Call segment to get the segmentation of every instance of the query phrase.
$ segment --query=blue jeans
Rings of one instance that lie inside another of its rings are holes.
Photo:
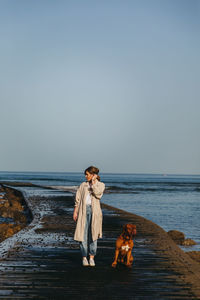
[[[88,247],[89,249],[89,255],[95,256],[96,255],[97,247],[97,240],[95,241],[92,240],[91,224],[92,220],[92,210],[91,205],[86,205],[86,220],[84,232],[84,241],[82,242],[80,242],[80,246],[81,252],[83,257],[87,257],[88,253]]]

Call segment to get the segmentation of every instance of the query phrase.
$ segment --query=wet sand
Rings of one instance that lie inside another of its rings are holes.
[[[33,214],[33,221],[26,227],[0,244],[0,269],[1,273],[0,286],[0,299],[124,299],[200,299],[200,289],[199,285],[200,275],[200,264],[194,261],[175,244],[164,230],[152,222],[141,217],[107,205],[102,204],[104,218],[103,223],[103,239],[98,239],[98,253],[96,257],[96,267],[82,267],[79,244],[73,240],[75,225],[72,219],[74,201],[72,196],[54,197],[28,197],[26,201]],[[134,261],[132,269],[121,266],[114,269],[110,266],[113,260],[116,238],[121,232],[122,226],[127,223],[136,223],[138,232],[135,242],[135,246],[133,250]]]

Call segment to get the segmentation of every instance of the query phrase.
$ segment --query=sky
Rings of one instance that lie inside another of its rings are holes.
[[[98,166],[101,172],[123,173],[200,174],[200,88],[199,79],[200,62],[199,58],[200,48],[199,32],[200,18],[200,1],[196,0],[87,0],[81,1],[55,0],[0,0],[0,112],[0,171],[36,171],[79,172],[91,165]]]

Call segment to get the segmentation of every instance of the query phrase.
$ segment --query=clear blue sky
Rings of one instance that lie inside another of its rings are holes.
[[[87,1],[47,0],[0,0],[0,35],[1,39],[0,56],[0,106],[1,110],[0,125],[0,145],[1,170],[16,171],[81,171],[89,165],[94,164],[103,172],[161,173],[200,174],[200,73],[199,46],[200,0],[132,0],[128,1],[116,0]]]

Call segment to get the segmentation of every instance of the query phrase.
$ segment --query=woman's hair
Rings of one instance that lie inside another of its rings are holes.
[[[98,181],[100,181],[100,176],[98,175],[99,171],[99,169],[97,167],[91,166],[89,167],[86,169],[85,169],[84,173],[85,175],[87,171],[88,173],[92,174],[96,174],[97,176]]]

